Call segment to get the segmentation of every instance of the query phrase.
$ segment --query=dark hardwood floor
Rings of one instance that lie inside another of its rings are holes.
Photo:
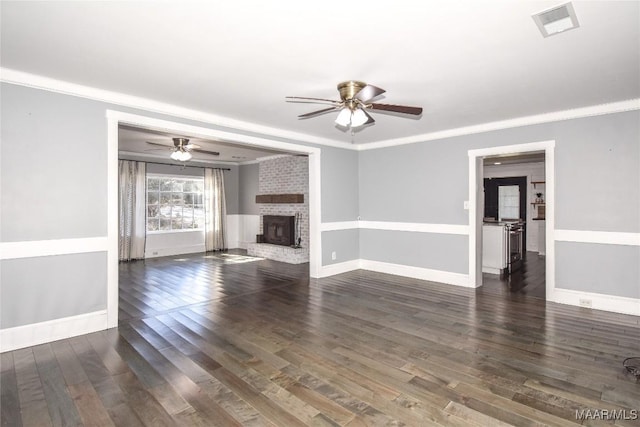
[[[508,292],[494,284],[475,290],[359,270],[320,280],[308,280],[308,265],[294,266],[266,260],[249,262],[237,251],[234,257],[192,255],[121,264],[121,319],[119,328],[2,354],[1,419],[3,426],[87,425],[150,426],[174,425],[195,426],[397,425],[512,426],[606,424],[600,420],[576,420],[576,410],[615,410],[629,418],[640,408],[640,383],[621,367],[623,358],[640,354],[640,318],[555,304],[522,292]],[[640,425],[639,420],[617,420],[615,425]]]
[[[541,256],[536,252],[527,252],[524,258],[522,268],[509,275],[502,276],[483,273],[483,286],[480,291],[499,293],[514,299],[530,297],[545,299],[546,295],[545,280],[546,269],[545,256]]]

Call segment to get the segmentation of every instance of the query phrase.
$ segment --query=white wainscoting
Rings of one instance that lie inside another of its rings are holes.
[[[231,249],[235,248],[239,248],[239,239],[240,215],[236,214],[227,214],[227,248]]]
[[[5,352],[66,338],[107,329],[108,325],[107,309],[100,311],[10,328],[0,329],[0,352]],[[56,239],[35,241],[5,242],[0,243],[0,259],[4,260],[76,254],[109,251],[109,242],[107,237],[90,237],[86,238]],[[113,280],[113,276],[106,279]]]
[[[107,309],[94,312],[32,324],[10,328],[0,330],[0,352],[5,352],[81,335],[107,329]]]
[[[581,300],[589,300],[591,303],[591,308],[595,309],[640,316],[640,299],[565,289],[559,288],[555,288],[547,299],[558,303],[582,307]],[[595,231],[575,230],[560,230],[556,229],[554,232],[554,240],[556,241],[613,245],[640,246],[640,233]]]
[[[339,263],[326,265],[322,267],[321,277],[327,277],[360,269],[367,270],[468,287],[474,287],[470,284],[469,275],[362,259],[357,259]],[[590,300],[593,309],[640,316],[640,299],[628,298],[610,295],[555,288],[548,297],[549,301],[581,307],[581,300]],[[449,234],[468,234],[468,226],[462,226],[442,224],[425,224],[376,221],[359,221],[323,222],[321,231],[331,231],[363,228],[402,231],[427,232]],[[590,231],[570,230],[553,230],[554,241],[559,241],[640,246],[640,233]]]
[[[203,252],[205,251],[204,234],[204,230],[196,230],[194,231],[162,232],[158,233],[148,233],[146,239],[145,254],[145,258],[151,258],[167,256],[172,256],[184,254]]]
[[[108,250],[108,241],[107,237],[92,237],[88,238],[58,239],[34,241],[4,242],[0,242],[0,259],[4,260],[13,259],[72,254],[95,252],[102,252]]]
[[[322,223],[321,227],[322,231],[332,231],[354,229],[369,229],[395,231],[404,231],[426,233],[451,234],[464,235],[469,234],[469,226],[465,224],[461,225],[455,224],[410,223],[406,222],[380,221],[357,220],[353,221],[334,222]]]
[[[554,240],[559,241],[585,243],[609,244],[618,245],[640,246],[640,233],[618,232],[593,231],[571,230],[562,230],[556,229],[554,232]]]
[[[326,265],[322,267],[321,277],[326,277],[351,271],[361,269],[443,283],[459,286],[469,286],[469,275],[444,271],[362,259],[358,259],[339,263]],[[417,223],[357,220],[353,221],[322,223],[322,231],[330,231],[354,229],[371,229],[380,230],[443,234],[466,235],[469,231],[468,225],[442,224]]]
[[[469,287],[469,279],[468,275],[464,274],[450,272],[390,263],[368,260],[360,260],[361,269],[384,273],[424,280],[454,285],[458,286]]]
[[[360,229],[360,221],[356,220],[357,221],[349,221],[333,222],[321,223],[321,231],[334,231],[354,229]]]
[[[148,234],[145,254],[145,258],[152,258],[166,256],[175,256],[175,255],[205,252],[204,233],[203,229],[196,231],[186,231]],[[251,215],[229,214],[227,217],[227,246],[229,249],[240,248],[246,249],[248,243],[255,242],[256,236],[259,232],[259,223],[260,219],[259,215]]]
[[[248,215],[244,214],[242,215],[238,215],[238,248],[247,249],[248,243],[256,243],[256,235],[260,233],[260,215]]]
[[[468,275],[464,274],[404,265],[361,259],[357,259],[334,264],[327,265],[322,267],[321,277],[328,277],[360,269],[418,279],[466,287],[470,286],[469,285]]]

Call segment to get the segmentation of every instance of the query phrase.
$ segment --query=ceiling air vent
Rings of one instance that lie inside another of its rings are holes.
[[[579,24],[573,7],[571,3],[567,3],[562,5],[554,7],[533,15],[533,19],[544,37],[546,37],[579,27]]]

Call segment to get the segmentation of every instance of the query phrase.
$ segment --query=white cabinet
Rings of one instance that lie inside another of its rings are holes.
[[[502,274],[507,267],[507,246],[505,229],[504,225],[497,224],[487,224],[483,225],[483,238],[482,269],[483,273],[498,274]]]

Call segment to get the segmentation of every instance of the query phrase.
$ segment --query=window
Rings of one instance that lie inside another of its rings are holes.
[[[203,184],[203,178],[186,178],[167,176],[147,175],[147,232],[174,231],[204,229]]]
[[[518,185],[501,186],[498,187],[498,199],[499,203],[498,208],[498,212],[499,220],[508,219],[515,219],[520,218],[520,194]]]

